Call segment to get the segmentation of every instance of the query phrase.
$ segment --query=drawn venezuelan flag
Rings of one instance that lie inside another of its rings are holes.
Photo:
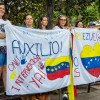
[[[94,49],[89,45],[84,46],[82,51],[81,54],[81,60],[85,69],[93,76],[97,77],[98,78],[100,74],[100,44],[99,43],[95,43],[94,45]]]
[[[63,78],[65,76],[70,74],[70,70],[69,61],[69,56],[61,56],[61,57],[54,59],[50,59],[50,58],[46,60],[46,63],[45,61],[46,68],[47,76],[49,80],[54,80],[58,78]]]

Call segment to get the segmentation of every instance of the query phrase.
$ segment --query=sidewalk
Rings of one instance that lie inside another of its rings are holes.
[[[91,86],[90,91],[91,92],[87,93],[87,89],[82,88],[84,89],[77,89],[78,95],[78,97],[74,100],[100,100],[100,82],[99,82],[95,84],[91,84],[90,88]]]
[[[94,84],[91,84],[90,88],[90,92],[88,93],[87,94],[88,89],[88,85],[78,86],[77,88],[77,92],[78,96],[74,99],[77,100],[100,100],[100,82]],[[57,95],[51,94],[51,99],[49,100],[59,100],[59,95]]]
[[[78,86],[77,89],[78,97],[74,99],[77,100],[100,100],[100,82],[99,82],[95,84],[91,84],[90,88],[91,86],[90,91],[90,93],[87,93],[87,92],[88,88],[87,90],[88,85]],[[0,95],[0,100],[21,100],[21,98],[17,96],[12,97],[14,98],[9,98],[9,99],[4,97],[3,93],[2,92]],[[50,93],[50,100],[59,100],[59,94]],[[66,93],[66,91],[63,92]]]

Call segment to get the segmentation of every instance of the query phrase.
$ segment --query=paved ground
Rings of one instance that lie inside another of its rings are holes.
[[[88,89],[88,85],[78,86],[77,88],[77,92],[78,96],[74,99],[77,100],[100,100],[100,82],[99,82],[95,84],[92,84],[90,85],[91,89],[90,87],[90,91],[91,92],[87,93]],[[59,96],[57,95],[53,95],[52,93],[51,100],[59,100]]]
[[[100,82],[96,84],[91,84],[90,88],[91,86],[90,91],[88,94],[87,91],[84,87],[83,89],[81,88],[80,90],[80,87],[77,91],[78,93],[78,97],[74,100],[100,100]]]
[[[91,84],[90,93],[87,93],[87,88],[88,86],[87,85],[79,86],[77,88],[78,97],[74,99],[77,100],[100,100],[100,82],[99,82],[95,84]],[[12,98],[5,98],[3,94],[4,93],[0,93],[0,100],[21,100],[21,98],[17,96],[16,96]],[[59,100],[59,95],[57,94],[51,93],[50,96],[51,99],[49,100]],[[67,93],[65,90],[64,93]]]

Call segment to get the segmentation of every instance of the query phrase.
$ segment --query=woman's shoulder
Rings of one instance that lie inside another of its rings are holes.
[[[8,19],[6,20],[0,19],[0,24],[11,24],[11,23]]]
[[[59,26],[55,26],[53,29],[53,30],[58,29],[60,29]]]
[[[9,23],[12,23],[7,19],[6,21]]]
[[[11,23],[8,19],[6,20],[7,24],[10,24],[11,26]]]

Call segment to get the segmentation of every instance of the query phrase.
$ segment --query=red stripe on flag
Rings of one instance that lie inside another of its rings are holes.
[[[100,74],[100,67],[98,68],[90,69],[86,70],[93,76],[94,76],[98,78]]]
[[[47,76],[49,80],[54,80],[58,78],[63,78],[65,76],[70,74],[70,68],[67,68],[64,70],[57,71],[53,73],[47,73]]]

